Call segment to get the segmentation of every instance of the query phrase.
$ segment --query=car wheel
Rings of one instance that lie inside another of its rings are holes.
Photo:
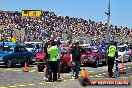
[[[102,62],[105,67],[108,63],[107,60],[103,62]]]
[[[61,68],[62,72],[66,72],[67,70],[67,63],[64,63]]]
[[[11,60],[7,60],[5,64],[5,68],[6,67],[10,68],[12,64]]]
[[[95,63],[95,67],[99,67],[99,60],[97,59]]]
[[[129,60],[129,62],[132,62],[132,55],[130,55]]]
[[[29,65],[29,61],[25,61],[21,63],[21,66],[24,67],[25,66],[25,62],[26,62],[28,67]]]
[[[38,66],[38,72],[43,72],[44,67]]]

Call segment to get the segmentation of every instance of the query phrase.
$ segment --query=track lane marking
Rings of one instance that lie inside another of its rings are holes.
[[[89,78],[94,78],[94,76],[89,76]]]
[[[25,84],[21,84],[17,86],[23,87],[27,86]]]
[[[9,88],[16,88],[18,86],[9,86]]]
[[[29,86],[33,86],[35,84],[26,84]]]
[[[106,74],[108,73],[104,73],[102,74]]]
[[[14,69],[12,69],[3,69],[6,71],[10,71]]]
[[[12,70],[15,72],[22,72],[22,70]]]
[[[42,85],[47,83],[44,82],[40,82],[42,83],[37,83]]]
[[[132,76],[129,76],[129,78],[132,78]]]

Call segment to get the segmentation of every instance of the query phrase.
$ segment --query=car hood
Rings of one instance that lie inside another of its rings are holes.
[[[12,53],[13,52],[0,52],[0,57],[8,55]]]
[[[87,54],[82,54],[82,57],[89,56],[87,57],[94,56],[96,55],[93,53],[89,53]]]
[[[118,55],[122,55],[126,53],[123,52],[118,52]]]
[[[34,49],[32,48],[26,48],[28,51],[32,51]]]

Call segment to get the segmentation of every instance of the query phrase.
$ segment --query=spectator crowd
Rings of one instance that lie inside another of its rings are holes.
[[[25,30],[25,34],[26,35],[22,36],[24,42],[25,41],[42,40],[46,38],[47,39],[51,37],[63,37],[63,34],[65,34],[67,38],[67,40],[71,40],[74,37],[80,37],[84,35],[86,36],[90,36],[103,37],[106,35],[107,31],[107,23],[97,22],[90,20],[91,19],[87,20],[81,18],[77,18],[66,16],[61,16],[57,15],[53,12],[45,11],[43,11],[40,17],[22,17],[21,13],[19,12],[4,11],[0,11],[0,23],[1,29],[0,29],[3,34],[7,35],[11,33],[16,33],[12,30],[15,28],[19,30]],[[118,37],[116,38],[124,36],[126,38],[132,38],[132,31],[130,28],[126,27],[121,27],[123,26],[118,27],[111,24],[109,28],[110,34],[113,36]]]

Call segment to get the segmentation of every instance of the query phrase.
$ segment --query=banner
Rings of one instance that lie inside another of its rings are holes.
[[[21,12],[22,16],[30,16],[37,17],[41,16],[42,11],[40,10],[22,10]]]

